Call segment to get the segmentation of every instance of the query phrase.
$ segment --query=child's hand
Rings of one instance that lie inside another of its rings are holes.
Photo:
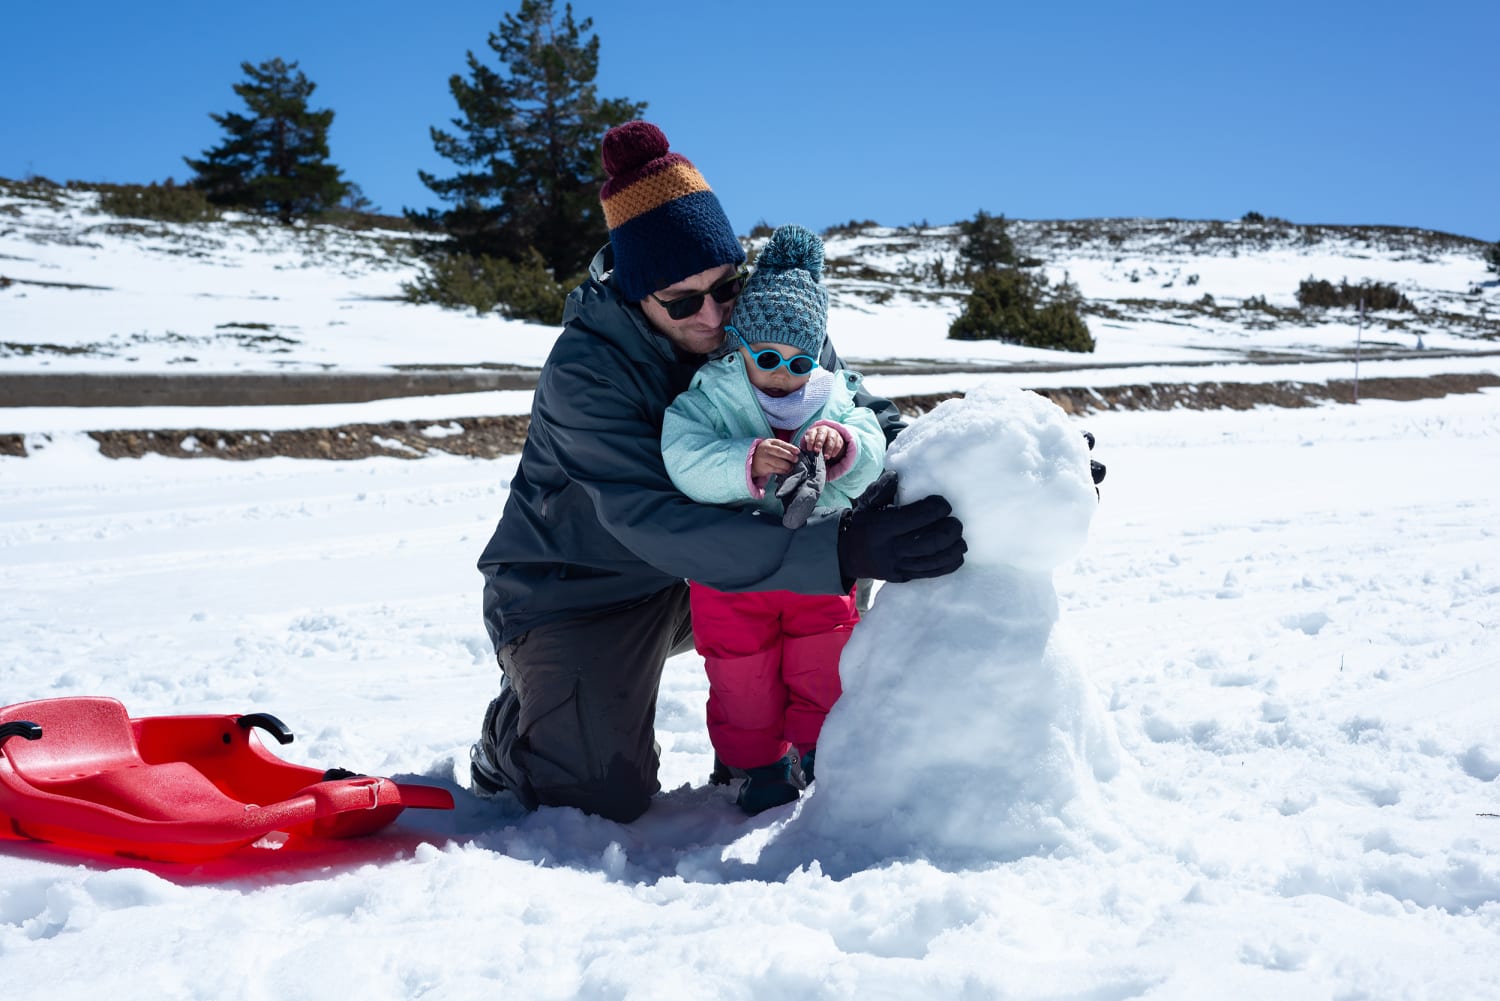
[[[832,460],[841,455],[845,447],[844,438],[836,429],[827,425],[819,425],[808,430],[802,440],[802,449],[813,452],[821,452],[826,460]]]
[[[799,453],[797,446],[776,438],[768,438],[759,440],[754,449],[750,472],[752,477],[757,479],[772,475],[782,475],[791,471],[797,460]]]

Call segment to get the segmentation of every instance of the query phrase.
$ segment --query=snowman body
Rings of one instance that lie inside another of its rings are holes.
[[[944,578],[883,585],[840,659],[844,693],[828,719],[819,742],[817,787],[797,821],[809,835],[844,846],[862,862],[915,856],[960,865],[1069,850],[1107,829],[1098,801],[1098,784],[1116,774],[1121,756],[1109,722],[1063,629],[1052,573],[1083,548],[1097,503],[1084,436],[1055,404],[1031,392],[984,388],[925,414],[896,440],[886,463],[901,476],[901,503],[937,492],[947,498],[963,523],[968,550],[963,568]]]

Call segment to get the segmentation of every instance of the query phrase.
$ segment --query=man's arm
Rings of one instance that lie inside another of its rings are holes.
[[[866,408],[874,412],[888,444],[894,441],[897,435],[908,426],[898,407],[892,401],[871,394],[861,386],[854,396],[855,404]],[[840,360],[830,340],[825,338],[824,347],[819,359],[819,365],[831,373],[846,367]]]
[[[543,433],[559,467],[575,487],[584,492],[604,529],[639,559],[672,576],[700,581],[722,591],[788,590],[804,593],[839,593],[843,590],[838,563],[838,518],[821,515],[796,533],[782,527],[777,519],[763,517],[750,510],[696,504],[676,489],[664,465],[656,416],[637,397],[637,387],[622,387],[606,380],[589,365],[560,365],[551,368],[543,385],[538,386],[538,411],[533,433]]]

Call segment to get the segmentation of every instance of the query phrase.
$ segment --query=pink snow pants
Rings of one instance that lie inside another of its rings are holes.
[[[774,763],[794,746],[804,753],[815,745],[827,714],[841,693],[838,659],[859,616],[853,595],[805,595],[787,591],[740,593],[721,592],[694,582],[689,592],[696,649],[703,655],[710,686],[706,712],[710,740],[721,762],[733,768],[750,768]]]

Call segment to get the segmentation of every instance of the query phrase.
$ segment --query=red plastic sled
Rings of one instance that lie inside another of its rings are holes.
[[[250,731],[259,726],[285,745],[294,737],[279,720],[267,714],[129,718],[119,700],[101,697],[77,697],[19,703],[0,710],[0,834],[144,859],[180,862],[220,857],[275,831],[302,837],[341,838],[367,834],[390,824],[406,807],[452,809],[455,801],[447,790],[290,764],[269,753]]]

